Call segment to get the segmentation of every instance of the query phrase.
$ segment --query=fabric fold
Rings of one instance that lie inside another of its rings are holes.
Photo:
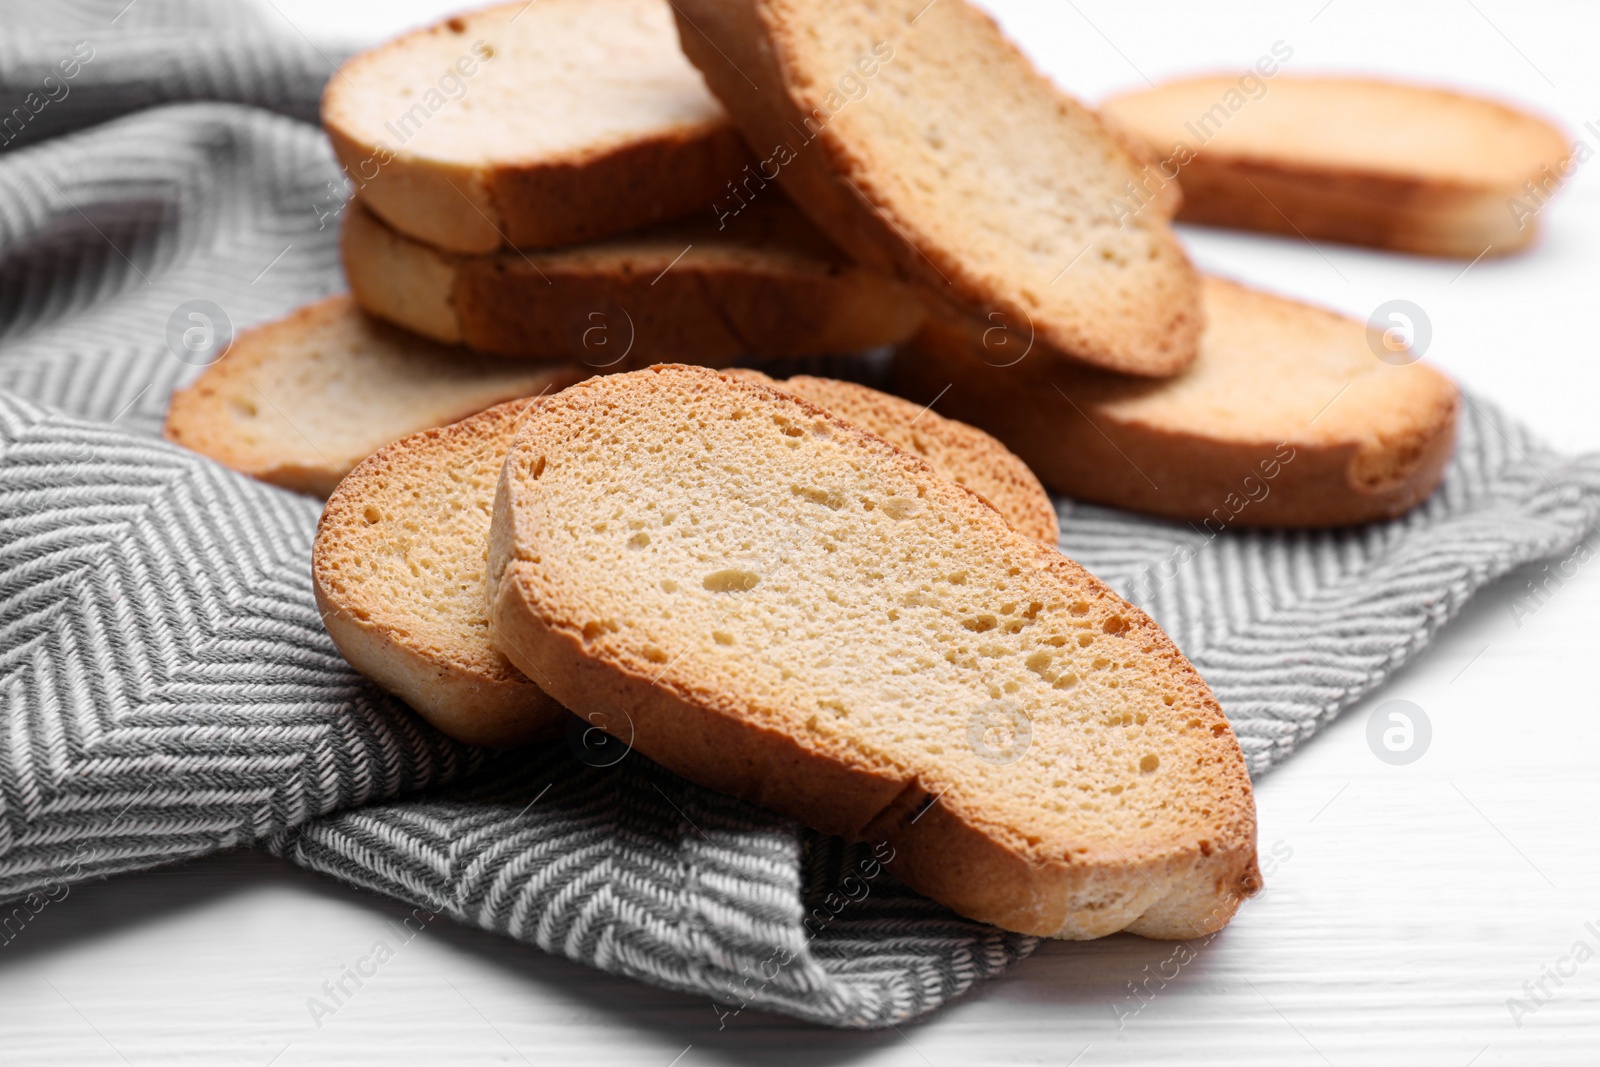
[[[841,1027],[885,1027],[920,1016],[1012,966],[1037,942],[962,919],[894,881],[883,842],[845,843],[680,780],[632,751],[604,767],[578,745],[494,754],[451,742],[351,670],[326,636],[312,594],[309,560],[320,504],[237,475],[158,438],[168,395],[202,370],[177,337],[201,301],[209,328],[234,332],[342,288],[335,235],[347,188],[320,131],[308,124],[337,50],[304,40],[273,11],[207,0],[84,0],[58,5],[0,0],[0,91],[28,113],[0,134],[0,900],[22,901],[53,886],[257,843],[299,865],[414,905],[418,925],[442,916],[516,938],[591,966],[703,997],[726,1026],[748,1007]],[[1600,518],[1600,458],[1555,455],[1485,401],[1468,396],[1457,455],[1442,489],[1411,516],[1366,528],[1275,533],[1197,528],[1059,500],[1063,549],[1157,618],[1213,687],[1257,776],[1276,765],[1419,652],[1480,588],[1520,566],[1572,552]],[[834,360],[803,368],[873,381],[882,361]],[[59,63],[82,40],[95,50],[70,79]]]

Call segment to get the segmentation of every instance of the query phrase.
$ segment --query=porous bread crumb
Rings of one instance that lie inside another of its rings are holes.
[[[510,363],[433,343],[363,315],[344,294],[301,307],[286,317],[242,331],[225,354],[172,396],[164,426],[166,438],[257,479],[325,497],[358,462],[382,446],[407,434],[453,421],[508,399],[559,389],[585,375],[569,366]]]
[[[606,237],[671,218],[708,211],[751,159],[724,112],[678,49],[667,0],[519,0],[457,15],[353,56],[328,83],[321,115],[338,157],[363,197],[390,226],[437,248],[483,254],[502,247],[556,247]]]
[[[364,461],[340,485],[324,509],[313,551],[313,586],[330,635],[352,665],[406,701],[433,724],[457,739],[479,744],[507,745],[553,734],[564,719],[563,709],[506,660],[492,643],[485,596],[485,569],[491,504],[503,457],[522,417],[539,401],[519,400],[497,406],[461,422],[403,438]]]
[[[822,0],[680,0],[675,6],[682,45],[751,144],[784,160],[776,179],[818,225],[859,261],[919,282],[933,300],[950,303],[1028,338],[1041,352],[1125,373],[1161,377],[1193,361],[1202,324],[1196,275],[1160,209],[1128,215],[1116,209],[1137,176],[1138,163],[1088,108],[1062,93],[979,11],[964,0],[877,0],[845,5]]]
[[[810,376],[797,376],[776,382],[761,373],[742,369],[728,373],[750,377],[809,400],[850,423],[873,432],[893,444],[923,458],[942,475],[982,496],[1023,534],[1054,547],[1060,539],[1055,506],[1041,484],[1023,462],[987,433],[890,394],[849,382]]]
[[[625,714],[642,753],[699,782],[776,807],[825,831],[886,836],[903,854],[898,875],[965,914],[1030,932],[1085,938],[1125,928],[1155,936],[1188,936],[1220,926],[1255,884],[1253,801],[1238,745],[1205,685],[1155,624],[1065,557],[1017,533],[991,508],[938,476],[922,461],[792,395],[698,368],[663,367],[586,382],[563,393],[525,427],[508,456],[495,510],[489,576],[496,639],[514,662],[538,669],[551,692],[581,713]]]

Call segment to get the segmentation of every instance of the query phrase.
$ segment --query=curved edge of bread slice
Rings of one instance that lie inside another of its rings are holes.
[[[860,262],[913,282],[937,300],[1035,335],[1040,349],[1058,358],[1141,376],[1165,377],[1192,362],[1202,325],[1196,273],[1160,208],[1114,216],[1108,203],[1125,198],[1138,175],[1138,163],[1093,112],[1048,81],[987,15],[965,0],[900,0],[863,6],[812,0],[676,0],[680,43],[753,147],[771,155],[777,181],[818,226]]]
[[[425,430],[394,441],[355,468],[328,500],[313,551],[313,583],[319,607],[337,647],[356,668],[402,698],[444,733],[470,743],[505,746],[549,735],[562,710],[508,662],[489,640],[483,560],[496,481],[517,426],[543,398],[535,397],[497,405],[454,424]],[[1056,544],[1055,514],[1047,495],[1021,464],[989,436],[930,412],[918,423],[929,460],[944,476],[962,479],[987,495],[1018,528]],[[846,419],[875,432],[902,436],[909,403],[865,387],[823,378],[796,378],[775,387],[808,393]],[[772,381],[756,371],[733,371],[752,380]]]
[[[666,0],[517,0],[458,15],[405,34],[348,60],[329,82],[322,101],[322,121],[345,173],[375,213],[398,231],[441,249],[478,255],[506,247],[554,247],[595,240],[665,220],[711,210],[751,157],[723,111],[678,48]],[[549,109],[548,123],[579,123],[593,116],[561,114],[564,93],[581,94],[614,83],[613,97],[590,105],[613,121],[591,123],[565,144],[527,148],[517,129],[530,110]],[[449,140],[429,129],[437,123],[451,123]]]
[[[1149,382],[999,359],[984,347],[981,324],[944,320],[929,323],[910,347],[897,355],[893,374],[897,391],[912,397],[940,395],[936,408],[994,433],[1055,490],[1074,498],[1202,524],[1209,533],[1228,527],[1315,527],[1357,524],[1400,516],[1426,499],[1442,481],[1454,449],[1461,394],[1446,375],[1423,363],[1392,364],[1378,358],[1384,344],[1365,324],[1325,310],[1210,276],[1204,283],[1208,325],[1200,356],[1190,370],[1163,382]]]
[[[803,375],[777,381],[755,370],[739,368],[724,373],[755,381],[805,399],[925,460],[945,477],[977,493],[1026,536],[1053,547],[1059,544],[1060,532],[1057,511],[1046,490],[1027,465],[990,434],[887,393],[851,382]]]
[[[1245,96],[1238,73],[1185,78],[1115,97],[1101,104],[1101,114],[1152,153],[1177,164],[1184,197],[1177,217],[1183,221],[1336,241],[1416,254],[1473,259],[1516,252],[1537,239],[1540,206],[1570,172],[1571,140],[1551,122],[1501,102],[1448,89],[1358,77],[1279,75],[1256,83],[1263,91]]]
[[[587,381],[548,401],[512,445],[497,493],[490,548],[489,593],[498,645],[572,709],[688,779],[788,814],[824,832],[891,843],[891,870],[909,885],[970,917],[1023,932],[1081,940],[1124,930],[1159,938],[1188,938],[1218,930],[1259,886],[1253,798],[1239,745],[1204,682],[1154,623],[1064,556],[1020,534],[974,494],[938,476],[925,462],[789,393],[701,368],[668,366]],[[945,740],[983,752],[989,736],[966,719],[967,703],[985,715],[1000,707],[1031,740],[1006,766],[958,750],[943,757]],[[914,583],[942,568],[952,547],[963,571],[923,601],[904,598],[881,624],[882,581]],[[646,484],[615,475],[633,449],[662,457]],[[898,712],[851,681],[873,671],[875,685],[913,689]],[[849,652],[847,664],[810,658],[814,631]],[[971,626],[939,615],[970,596]],[[788,538],[777,532],[797,520],[816,536]],[[909,674],[891,669],[920,655],[927,663]],[[752,562],[720,558],[743,543]],[[950,622],[951,639],[917,633]],[[851,550],[850,526],[870,544]],[[938,559],[921,549],[941,538]]]
[[[207,456],[240,473],[296,491],[326,497],[360,461],[385,444],[410,433],[454,421],[506,400],[560,389],[587,375],[578,367],[510,363],[415,336],[360,313],[348,295],[337,295],[297,309],[283,318],[242,331],[222,357],[206,367],[194,381],[172,393],[163,429],[165,439]]]
[[[553,251],[464,256],[439,251],[396,233],[355,202],[347,210],[341,236],[341,255],[352,293],[365,311],[437,341],[509,357],[580,362],[596,370],[615,371],[671,358],[721,366],[747,356],[788,357],[858,351],[903,342],[913,335],[924,317],[923,305],[909,289],[887,277],[850,264],[789,205],[773,194],[724,229],[708,221],[671,224],[620,239]]]
[[[505,454],[523,417],[541,402],[536,398],[500,404],[460,422],[414,434],[387,445],[358,465],[328,499],[314,543],[312,564],[315,599],[327,630],[340,652],[356,669],[405,701],[435,727],[458,740],[480,745],[507,746],[554,736],[563,728],[565,710],[501,654],[492,643],[484,591],[490,503]]]

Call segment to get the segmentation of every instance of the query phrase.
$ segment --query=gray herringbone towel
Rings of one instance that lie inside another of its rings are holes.
[[[318,504],[233,475],[156,437],[169,391],[198,372],[168,351],[167,320],[184,301],[213,300],[241,327],[341,288],[331,224],[343,187],[311,113],[331,60],[273,13],[196,0],[0,3],[0,461],[0,898],[19,899],[57,884],[259,842],[297,863],[416,904],[419,923],[440,914],[505,933],[594,966],[708,997],[727,1018],[749,1005],[838,1026],[881,1027],[922,1014],[1029,953],[1034,941],[964,921],[896,884],[869,845],[848,846],[677,779],[630,752],[615,764],[566,747],[493,756],[446,740],[349,670],[322,631],[311,593],[308,563]],[[1600,514],[1600,459],[1552,455],[1483,402],[1468,403],[1459,454],[1443,490],[1405,520],[1343,532],[1202,535],[1187,527],[1061,502],[1064,548],[1162,621],[1214,688],[1260,774],[1403,663],[1481,586],[1517,566],[1571,549]]]

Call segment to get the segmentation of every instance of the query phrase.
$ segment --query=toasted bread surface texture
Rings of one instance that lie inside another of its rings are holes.
[[[1000,32],[991,19],[963,0],[886,0],[846,5],[820,0],[676,0],[681,46],[731,113],[769,175],[841,246],[858,260],[920,283],[930,296],[1035,335],[1041,351],[1126,373],[1153,376],[1171,375],[1193,359],[1201,326],[1197,278],[1161,211],[1118,214],[1139,165],[1093,112],[1059,92]]]
[[[166,439],[204,454],[239,472],[295,490],[326,497],[355,465],[382,446],[412,432],[447,423],[506,400],[559,389],[587,374],[573,367],[516,364],[437,344],[363,315],[344,294],[301,308],[284,318],[241,332],[225,355],[206,368],[196,380],[172,395],[164,428]]]
[[[590,380],[551,398],[512,444],[497,492],[490,548],[489,594],[498,645],[563,702],[663,765],[705,785],[787,813],[823,831],[891,843],[894,873],[919,890],[969,916],[1023,932],[1084,939],[1124,929],[1154,937],[1191,937],[1220,928],[1258,884],[1253,800],[1240,749],[1209,689],[1155,624],[1066,557],[1018,532],[973,493],[939,476],[922,460],[792,394],[702,368],[672,366]]]
[[[465,256],[443,252],[395,233],[355,203],[346,212],[340,250],[353,295],[367,312],[439,341],[503,356],[578,362],[594,370],[616,371],[670,358],[720,366],[744,356],[802,356],[854,351],[908,340],[924,318],[923,306],[907,286],[851,264],[790,205],[773,196],[724,227],[709,219],[663,226],[618,239],[554,251]]]
[[[1542,203],[1570,176],[1571,141],[1546,120],[1502,103],[1449,90],[1372,79],[1283,75],[1256,83],[1262,92],[1245,97],[1236,76],[1218,75],[1176,81],[1108,100],[1101,112],[1155,153],[1179,163],[1183,197],[1179,219],[1343,241],[1423,254],[1474,257],[1515,251],[1534,239]]]
[[[805,399],[923,459],[941,475],[978,493],[1023,534],[1054,547],[1060,538],[1058,518],[1050,497],[1031,470],[995,438],[976,428],[941,416],[929,408],[856,383],[811,376],[796,376],[777,382],[756,371],[742,369],[728,373],[748,377]]]
[[[412,435],[390,444],[359,465],[328,499],[313,549],[313,589],[328,632],[343,655],[357,669],[405,701],[446,734],[473,744],[511,745],[557,734],[565,718],[563,709],[517,669],[492,644],[485,594],[485,573],[490,507],[503,459],[522,417],[537,405],[536,399],[504,403],[457,423]]]
[[[1366,522],[1400,515],[1433,493],[1453,452],[1460,394],[1448,377],[1424,363],[1395,365],[1378,358],[1383,346],[1366,325],[1328,311],[1216,278],[1205,279],[1208,328],[1198,361],[1183,374],[1159,383],[1009,360],[984,349],[981,324],[944,321],[930,325],[895,363],[896,388],[912,398],[939,395],[939,409],[991,431],[1027,462],[1046,485],[1080,499],[1204,523],[1206,528],[1327,526]]]
[[[347,175],[373,210],[394,228],[438,248],[485,254],[504,246],[549,247],[599,239],[667,219],[710,210],[750,158],[724,112],[678,49],[667,0],[520,0],[456,16],[353,57],[329,82],[323,101],[323,122]]]

